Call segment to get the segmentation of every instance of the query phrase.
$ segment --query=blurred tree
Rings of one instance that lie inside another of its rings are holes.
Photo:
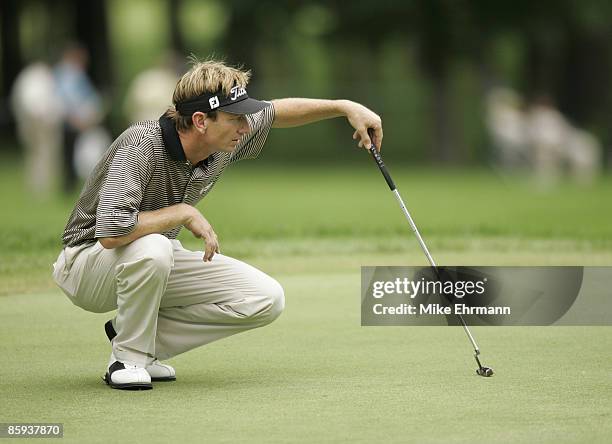
[[[565,37],[564,42],[563,68],[560,72],[557,93],[559,106],[573,121],[585,127],[607,126],[609,134],[610,123],[609,119],[612,112],[612,21],[612,3],[588,1],[579,7],[574,3],[570,3],[562,19]]]
[[[10,92],[12,84],[23,65],[19,42],[19,22],[15,19],[19,16],[20,4],[21,2],[17,0],[3,0],[0,4],[0,41],[2,87],[2,96],[7,96]]]
[[[367,1],[353,2],[348,9],[345,3],[338,0],[333,3],[339,22],[335,36],[341,41],[350,42],[357,55],[355,59],[358,66],[369,66],[374,73],[379,70],[378,65],[386,62],[378,58],[383,44],[390,34],[399,35],[407,41],[416,42],[418,64],[422,73],[422,86],[428,90],[430,95],[430,125],[429,134],[430,146],[426,150],[431,158],[441,162],[461,161],[460,137],[457,137],[456,123],[452,113],[453,93],[449,84],[450,71],[463,37],[458,26],[464,11],[465,2],[461,0],[454,1],[444,0],[415,0],[399,3],[386,0],[378,1],[375,8]]]
[[[179,54],[185,54],[187,50],[180,20],[180,13],[183,6],[183,0],[168,0],[167,4],[170,32],[170,44],[171,50]]]
[[[488,2],[478,2],[478,11],[487,11],[487,18],[497,23],[494,28],[497,33],[508,28],[522,39],[525,57],[521,64],[521,91],[531,101],[546,96],[573,122],[594,132],[609,150],[612,143],[612,132],[609,117],[612,112],[612,31],[612,3],[598,0],[586,0],[579,2],[568,0],[543,0],[536,2],[525,0],[495,2],[495,7],[503,6],[497,15],[493,8],[485,6]]]
[[[431,82],[431,109],[432,115],[431,124],[432,156],[435,160],[445,162],[460,160],[457,155],[458,150],[457,143],[460,139],[455,134],[456,130],[451,112],[451,104],[452,96],[449,83],[449,72],[454,52],[455,43],[453,39],[454,19],[452,3],[444,0],[418,0],[417,5],[417,14],[419,18],[416,24],[416,37],[418,44],[418,54],[420,62],[426,81]]]
[[[229,10],[229,21],[220,45],[222,52],[229,58],[228,62],[244,64],[246,68],[255,68],[258,64],[257,55],[263,46],[271,48],[280,55],[284,37],[283,31],[287,26],[291,17],[300,7],[305,2],[301,1],[283,2],[278,2],[271,0],[232,0],[225,3]]]
[[[250,68],[254,67],[256,58],[256,49],[260,41],[260,34],[258,33],[257,14],[257,9],[262,8],[271,13],[282,6],[266,0],[259,1],[255,0],[234,0],[227,3],[230,5],[230,16],[226,34],[223,37],[221,41],[222,54],[227,56],[229,62],[242,64],[246,67]]]
[[[90,73],[95,84],[99,87],[107,89],[113,85],[113,79],[108,34],[106,0],[89,0],[85,2],[77,0],[68,0],[68,5],[74,12],[73,20],[74,32],[74,39],[84,45],[88,50],[90,54]]]
[[[15,18],[19,16],[19,10],[20,2],[17,0],[3,0],[0,4],[0,45],[1,87],[0,96],[2,99],[0,102],[0,125],[4,128],[9,128],[12,133],[14,129],[8,103],[8,97],[11,91],[13,82],[22,68],[23,64],[19,43],[19,33],[18,22]]]
[[[407,139],[407,145],[423,147],[397,152],[400,157],[420,159],[425,152],[433,160],[445,162],[469,162],[484,151],[474,147],[475,142],[484,145],[483,113],[478,105],[490,87],[497,84],[514,87],[528,97],[548,95],[573,122],[596,132],[608,147],[612,145],[612,38],[612,2],[597,0],[495,0],[381,0],[327,1],[321,0],[281,2],[270,0],[166,0],[162,2],[143,2],[133,6],[117,0],[112,2],[111,17],[107,17],[109,0],[22,0],[5,0],[0,3],[1,87],[4,98],[26,59],[37,53],[30,48],[66,40],[78,40],[91,51],[91,75],[99,86],[113,85],[115,94],[120,94],[136,67],[165,44],[182,54],[197,52],[201,57],[211,53],[232,63],[242,63],[258,74],[253,86],[272,96],[279,94],[319,94],[355,98],[394,118],[404,132],[398,139]],[[150,33],[122,33],[140,16],[155,9],[168,14],[150,13],[142,26],[151,27]],[[110,58],[107,18],[111,20],[115,45],[129,46],[131,51],[113,51],[118,60]],[[313,154],[303,141],[302,151]],[[201,25],[208,31],[191,31]],[[139,61],[132,60],[135,54],[142,57]],[[151,7],[143,12],[143,4]],[[410,119],[410,125],[400,125]],[[127,20],[120,19],[125,12]]]

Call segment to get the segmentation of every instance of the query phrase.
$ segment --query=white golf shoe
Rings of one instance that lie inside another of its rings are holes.
[[[108,370],[104,377],[105,382],[111,387],[115,389],[134,390],[145,390],[152,389],[151,377],[145,368],[138,367],[117,361],[116,361],[108,367]]]
[[[146,370],[149,374],[153,382],[173,381],[176,380],[176,373],[174,368],[166,364],[161,363],[159,360],[155,359],[152,363],[146,366]],[[112,323],[111,319],[104,324],[105,331],[108,338],[111,343],[117,334]],[[110,358],[109,367],[116,359],[112,353]]]
[[[155,359],[151,364],[147,365],[146,370],[150,376],[151,381],[155,381],[159,382],[164,381],[172,381],[176,380],[176,373],[174,368],[169,365],[161,363],[159,360]]]

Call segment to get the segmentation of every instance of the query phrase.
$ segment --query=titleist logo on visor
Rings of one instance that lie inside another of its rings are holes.
[[[230,99],[234,102],[237,98],[247,94],[246,89],[243,87],[236,86],[231,89],[230,94]]]

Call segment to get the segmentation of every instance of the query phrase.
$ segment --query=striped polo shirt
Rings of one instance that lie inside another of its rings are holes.
[[[98,163],[87,181],[66,225],[62,238],[64,246],[73,246],[93,242],[98,238],[120,236],[130,233],[136,226],[139,212],[156,210],[183,202],[193,206],[209,193],[227,166],[242,159],[254,159],[259,155],[266,140],[274,119],[274,108],[271,104],[257,113],[246,116],[250,127],[250,132],[244,135],[233,152],[217,152],[193,167],[187,160],[173,121],[165,115],[157,121],[144,121],[132,125],[116,139]],[[180,230],[181,226],[161,234],[171,239],[175,239]]]

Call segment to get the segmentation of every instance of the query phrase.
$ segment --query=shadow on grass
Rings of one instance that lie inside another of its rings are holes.
[[[252,366],[247,369],[242,369],[230,372],[226,369],[198,371],[194,370],[184,370],[177,366],[177,381],[153,382],[154,390],[166,392],[170,391],[179,393],[199,391],[210,393],[221,391],[228,394],[237,391],[247,391],[252,389],[271,390],[277,390],[280,385],[302,385],[306,380],[327,379],[332,375],[322,373],[313,378],[312,368],[285,368],[261,366]],[[79,370],[79,374],[47,374],[31,375],[27,384],[27,391],[31,393],[40,393],[53,399],[56,395],[63,397],[67,394],[77,397],[88,396],[92,394],[123,392],[129,393],[133,391],[112,389],[103,380],[103,367],[97,372]],[[150,392],[149,389],[142,392]]]

